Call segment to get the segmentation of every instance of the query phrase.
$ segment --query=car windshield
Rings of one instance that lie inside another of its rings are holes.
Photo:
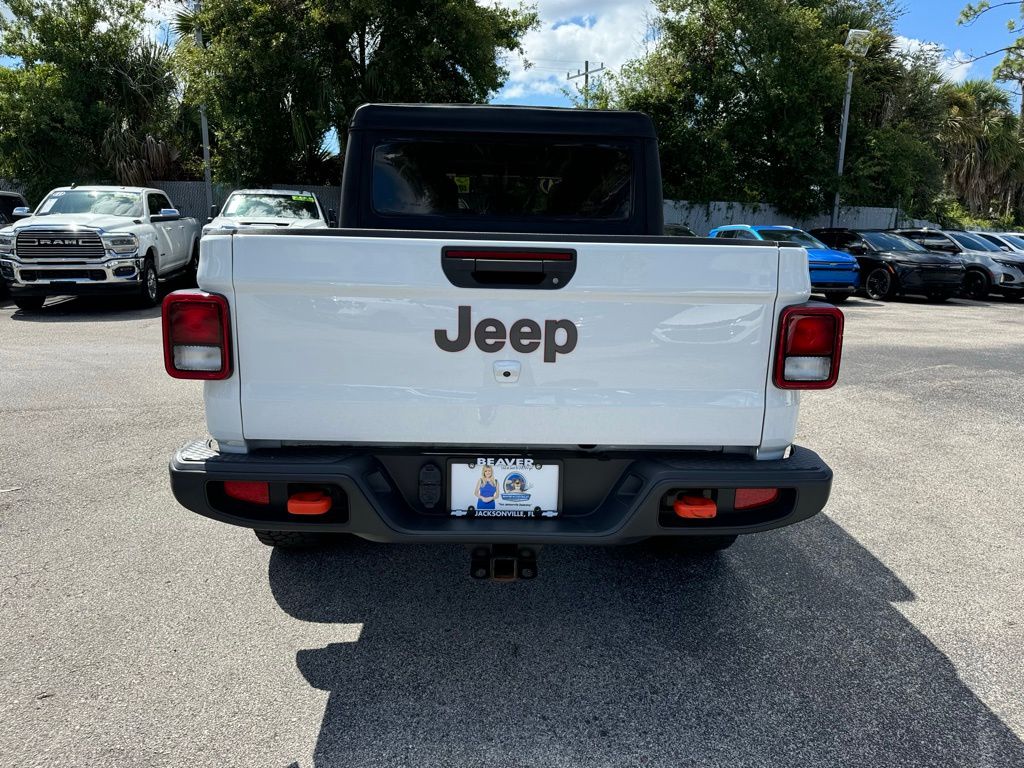
[[[68,214],[93,214],[135,218],[143,216],[143,202],[141,193],[124,191],[76,190],[58,190],[51,193],[40,205],[35,215]]]
[[[966,249],[980,251],[1002,252],[1002,249],[982,238],[965,232],[950,232],[949,235]]]
[[[1016,249],[1020,250],[1024,250],[1024,238],[1016,235],[1003,234],[1003,235],[998,236],[1007,242]]]
[[[798,244],[807,248],[824,249],[829,249],[825,244],[808,234],[800,230],[790,229],[761,229],[757,232],[765,239]]]
[[[230,196],[225,205],[222,214],[226,216],[299,219],[316,219],[320,217],[315,198],[311,195],[295,194],[265,194],[235,193]]]
[[[927,252],[927,249],[915,242],[905,237],[891,233],[881,232],[863,232],[862,237],[873,246],[879,250],[892,251],[902,251]]]

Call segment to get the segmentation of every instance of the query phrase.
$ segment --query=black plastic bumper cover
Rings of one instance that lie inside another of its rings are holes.
[[[745,534],[786,526],[811,517],[823,509],[830,495],[832,471],[814,452],[795,446],[787,459],[764,461],[721,454],[677,453],[646,453],[618,454],[614,460],[594,455],[547,454],[562,459],[567,470],[563,483],[595,480],[602,488],[600,501],[574,505],[567,496],[563,515],[554,519],[454,518],[440,511],[427,515],[401,488],[410,478],[394,477],[395,462],[379,451],[332,449],[286,449],[246,454],[221,454],[205,440],[196,440],[179,449],[170,462],[171,485],[175,497],[185,508],[219,521],[257,529],[349,532],[379,542],[550,543],[608,544],[627,543],[652,536]],[[216,509],[209,488],[227,479],[296,484],[328,484],[342,489],[347,497],[347,513],[341,521],[294,518],[269,519]],[[665,494],[681,488],[718,489],[721,514],[714,520],[680,521],[665,511]],[[730,513],[736,488],[785,488],[771,514]],[[474,454],[470,451],[439,453],[408,449],[397,461],[445,461],[449,456]]]

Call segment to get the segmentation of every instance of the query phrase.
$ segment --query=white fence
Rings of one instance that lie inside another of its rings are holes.
[[[716,227],[731,224],[766,225],[788,225],[807,230],[817,227],[826,227],[830,225],[830,214],[801,218],[780,214],[774,206],[766,204],[748,204],[724,202],[690,203],[683,201],[664,201],[664,224],[680,224],[688,226],[697,234],[703,236]],[[842,207],[836,226],[864,229],[921,226],[939,228],[937,224],[900,215],[895,208],[870,207]]]
[[[699,235],[705,235],[713,228],[728,224],[784,224],[806,229],[829,226],[829,214],[802,218],[780,214],[773,205],[765,204],[747,204],[727,202],[695,203],[666,200],[664,204],[664,224],[682,224],[690,227]],[[928,226],[938,228],[938,224],[897,215],[896,209],[876,207],[842,207],[837,225],[854,228],[888,228],[898,226]],[[209,213],[206,202],[205,185],[199,181],[155,181],[152,185],[163,190],[183,214],[205,221]],[[340,186],[314,186],[299,184],[273,184],[272,188],[304,190],[317,195],[325,209],[339,211]],[[220,207],[234,187],[221,184],[213,184],[213,202]],[[17,186],[0,179],[0,189],[11,189],[17,191]]]

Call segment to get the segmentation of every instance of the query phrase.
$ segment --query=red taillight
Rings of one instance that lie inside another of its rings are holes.
[[[841,353],[844,319],[842,312],[834,306],[822,304],[809,304],[787,307],[781,312],[775,366],[773,379],[776,387],[783,389],[825,389],[834,386],[838,377]]]
[[[750,488],[748,489],[737,489],[735,495],[734,507],[737,511],[761,507],[773,503],[779,498],[779,490],[775,488]]]
[[[265,482],[249,481],[224,481],[223,486],[225,495],[236,500],[254,504],[266,505],[270,503],[269,484]]]
[[[169,375],[175,378],[210,380],[227,379],[231,374],[230,343],[227,302],[224,297],[199,291],[181,291],[168,294],[163,303],[163,331],[165,366]]]

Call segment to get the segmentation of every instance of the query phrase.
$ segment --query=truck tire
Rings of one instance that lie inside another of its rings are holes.
[[[879,266],[872,269],[865,278],[863,284],[865,293],[870,299],[878,301],[886,301],[890,300],[894,297],[896,290],[896,281],[894,277],[886,267]]]
[[[39,296],[25,296],[23,297],[17,297],[13,299],[14,304],[21,310],[25,312],[33,312],[41,309],[45,301],[45,297]]]
[[[661,536],[652,538],[651,542],[655,548],[663,552],[697,557],[709,556],[726,549],[733,545],[739,536],[736,535],[711,535],[707,536]]]
[[[291,550],[307,550],[328,548],[340,545],[350,538],[349,534],[288,531],[271,531],[258,529],[253,531],[257,539],[267,546]]]
[[[158,304],[160,296],[159,280],[151,253],[145,260],[141,276],[140,301],[144,307],[152,307]]]

